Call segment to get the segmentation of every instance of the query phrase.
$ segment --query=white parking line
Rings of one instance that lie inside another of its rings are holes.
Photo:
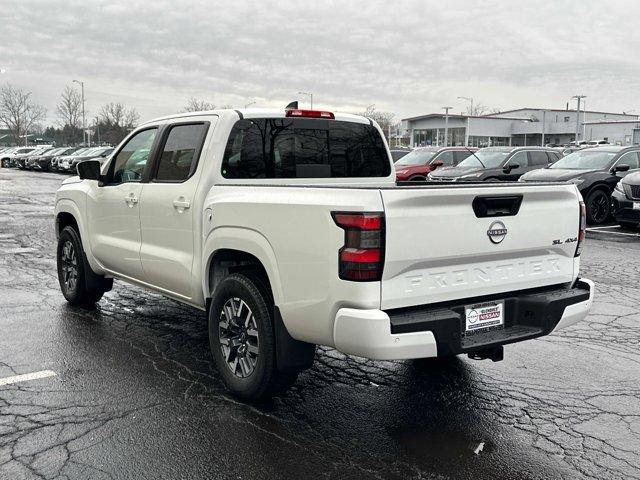
[[[593,230],[610,229],[619,229],[622,227],[615,225],[609,225],[609,226],[591,227],[587,228],[587,230]]]
[[[593,227],[587,229],[587,232],[618,235],[625,236],[640,237],[640,234],[634,233],[630,233],[611,231],[601,231],[601,229],[606,228],[617,228],[615,227]],[[618,229],[621,227],[617,227]]]
[[[7,385],[28,381],[52,377],[57,375],[54,371],[48,370],[41,371],[25,374],[2,378],[0,378],[0,386]]]

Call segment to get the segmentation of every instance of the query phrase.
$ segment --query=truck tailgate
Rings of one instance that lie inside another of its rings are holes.
[[[394,188],[381,190],[385,213],[386,231],[385,259],[381,288],[381,309],[390,309],[476,297],[570,282],[575,278],[574,259],[579,229],[579,194],[574,185],[543,185],[497,184],[481,185]]]

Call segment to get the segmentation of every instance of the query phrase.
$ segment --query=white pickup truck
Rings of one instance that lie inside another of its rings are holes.
[[[228,388],[236,395],[254,401],[290,387],[298,373],[312,364],[316,345],[331,346],[344,353],[376,359],[413,359],[468,354],[473,358],[502,359],[503,345],[545,335],[585,318],[593,302],[594,283],[579,277],[579,257],[585,233],[584,205],[575,184],[472,183],[396,185],[392,160],[378,124],[365,117],[321,111],[291,109],[279,110],[222,110],[176,115],[147,122],[136,129],[119,146],[106,164],[88,160],[78,165],[78,176],[65,181],[57,193],[55,209],[59,282],[65,298],[73,305],[92,306],[112,287],[113,278],[136,284],[208,312],[210,346],[214,362]]]

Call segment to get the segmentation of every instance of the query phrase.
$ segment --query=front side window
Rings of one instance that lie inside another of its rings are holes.
[[[527,156],[527,152],[525,151],[519,151],[514,154],[509,160],[507,164],[512,166],[517,164],[519,166],[518,168],[526,167],[528,165]]]
[[[440,160],[442,161],[444,166],[453,166],[454,164],[454,152],[452,151],[446,151],[441,153],[433,160]]]
[[[361,177],[387,177],[390,173],[390,163],[382,138],[372,125],[321,119],[295,118],[277,118],[275,119],[246,119],[236,122],[232,130],[226,147],[222,165],[222,174],[225,178],[242,179],[269,178],[338,178]]]
[[[147,163],[157,132],[157,128],[152,128],[140,132],[134,135],[122,148],[117,154],[113,162],[113,170],[111,183],[116,183],[137,182],[141,181],[143,172]]]
[[[549,158],[545,151],[529,151],[530,166],[547,166],[549,163]]]
[[[176,182],[180,182],[184,181],[191,176],[194,170],[197,162],[197,155],[200,149],[206,127],[204,124],[194,124],[190,125],[179,125],[171,127],[165,143],[159,160],[157,172],[154,179],[157,181]]]
[[[620,158],[616,163],[616,165],[624,165],[622,164],[629,165],[631,170],[639,168],[638,153],[636,152],[628,152],[620,157]]]

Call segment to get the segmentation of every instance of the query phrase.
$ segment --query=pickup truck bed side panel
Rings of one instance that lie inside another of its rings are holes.
[[[206,240],[203,250],[203,258],[210,258],[214,250],[220,248],[238,248],[256,239],[250,252],[259,259],[267,270],[284,323],[292,337],[298,340],[333,346],[333,323],[337,309],[344,307],[370,309],[380,308],[380,282],[349,282],[338,279],[338,253],[344,242],[344,231],[336,226],[331,216],[331,211],[383,211],[379,190],[328,189],[324,188],[214,186],[204,205],[212,212],[212,221],[203,232]],[[256,235],[242,234],[237,243],[235,235],[220,234],[220,239],[227,237],[223,242],[209,241],[210,235],[215,240],[218,231],[230,231],[254,231]],[[266,238],[271,250],[267,251]]]

